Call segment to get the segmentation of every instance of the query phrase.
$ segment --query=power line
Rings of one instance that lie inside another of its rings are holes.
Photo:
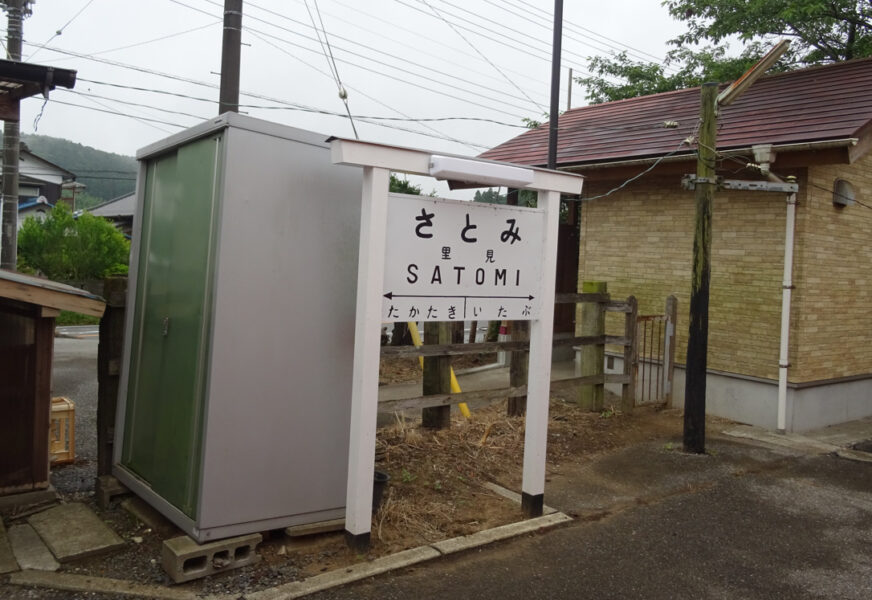
[[[316,9],[321,27],[321,31],[324,35],[324,41],[322,44],[322,50],[331,68],[338,91],[339,96],[343,103],[356,140],[360,139],[349,107],[347,92],[343,86],[332,50],[330,46],[328,35],[319,10],[317,0],[314,0]],[[309,15],[319,43],[321,43],[321,36],[310,9],[306,0],[306,8]]]
[[[444,57],[425,52],[421,44],[411,45],[401,41],[397,38],[389,35],[383,30],[377,32],[364,27],[357,21],[350,21],[330,12],[322,11],[335,20],[345,23],[370,35],[385,39],[404,47],[411,49],[418,53],[424,54],[430,58],[449,63],[452,69],[456,69],[458,61],[448,59]],[[479,60],[477,56],[453,47],[444,47],[444,40],[436,39],[421,31],[415,31],[415,40],[425,40],[439,45],[440,49],[454,52],[464,57]],[[540,85],[547,85],[547,83],[530,76],[529,73],[517,71],[504,67],[505,71]],[[355,6],[343,3],[339,0],[332,0],[334,4],[367,17],[374,18],[373,16]],[[262,10],[270,14],[293,22],[297,21],[279,13],[248,2],[248,6]],[[468,65],[464,65],[466,70],[480,76],[496,81],[502,81],[501,77],[496,77],[489,73],[470,69]],[[378,19],[383,29],[392,29],[384,26],[386,21],[386,15],[378,15]],[[334,35],[333,37],[346,40],[352,43],[361,45],[352,39]],[[306,0],[294,0],[299,3]]]
[[[479,102],[460,97],[453,93],[448,92],[412,82],[354,62],[343,60],[347,64],[387,78],[397,82],[459,101],[513,117],[520,121],[524,116]],[[455,86],[445,85],[447,88],[459,91],[521,110],[528,110],[527,108],[518,106],[504,100]],[[263,36],[275,39],[285,44],[311,52],[316,52],[306,47],[284,39],[250,27],[245,28],[250,32],[258,33]],[[364,57],[366,59],[399,71],[408,75],[433,81],[417,73],[370,58]]]
[[[524,111],[530,110],[525,106],[521,106],[508,101],[503,97],[494,97],[480,92],[422,75],[416,71],[397,66],[352,50],[334,45],[337,49],[351,55],[400,72],[404,74],[442,84],[446,87]],[[384,55],[416,68],[432,72],[461,82],[480,87],[480,83],[409,60],[342,36],[332,36],[378,54]],[[294,30],[249,14],[248,19],[262,23],[306,40],[321,42],[319,38],[313,38]],[[339,59],[346,64],[387,77],[399,82],[421,88],[430,91],[434,90],[348,60]],[[256,32],[268,37],[312,53],[318,53],[315,50],[261,30],[246,26],[244,30]],[[254,5],[254,6],[271,14],[281,16],[286,20],[300,25],[308,29],[312,26],[292,18],[286,17]],[[203,10],[186,4],[178,0],[169,0],[172,2],[204,14],[211,14]],[[465,102],[472,102],[452,95],[447,96]],[[521,116],[502,111],[505,114],[521,119]],[[210,4],[217,4],[212,0],[203,0]],[[484,107],[496,110],[489,106]]]
[[[512,86],[543,112],[547,112],[544,106],[535,101],[520,88],[515,81],[510,78],[494,63],[483,53],[449,21],[431,4],[425,0],[419,0],[424,4],[442,21],[447,25],[468,45],[492,67]]]
[[[593,36],[597,37],[632,51],[637,54],[636,56],[646,62],[653,62],[663,65],[665,62],[663,58],[657,56],[601,34],[597,32],[574,23],[564,18],[564,28],[574,31],[583,37],[593,40]],[[515,0],[518,4],[513,3],[508,0],[498,0],[506,4],[523,10],[532,9],[543,14],[542,18],[548,22],[553,21],[553,14],[546,9],[542,8],[524,0]],[[617,50],[620,48],[603,43],[608,47],[611,47]],[[654,60],[645,59],[640,55],[645,55]],[[491,0],[485,0],[487,2],[492,4]]]
[[[94,0],[88,0],[88,2],[60,28],[43,44],[34,50],[26,60],[30,60],[42,49],[56,37],[60,36],[67,27],[92,4]]]
[[[582,201],[588,202],[600,199],[608,196],[622,189],[631,183],[637,180],[651,171],[659,165],[664,160],[678,153],[684,145],[688,143],[689,138],[684,138],[674,150],[660,157],[646,169],[603,194],[588,198],[582,198]]]

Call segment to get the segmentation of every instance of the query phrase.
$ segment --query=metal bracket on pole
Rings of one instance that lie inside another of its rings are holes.
[[[725,179],[718,177],[713,178],[709,177],[698,177],[694,175],[686,175],[682,177],[682,188],[689,190],[694,190],[697,184],[713,184],[717,185],[719,190],[737,190],[769,192],[792,193],[798,192],[798,183],[793,183],[764,181],[744,180],[737,180]]]

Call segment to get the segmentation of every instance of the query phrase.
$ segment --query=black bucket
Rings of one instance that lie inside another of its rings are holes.
[[[373,493],[372,510],[373,514],[377,512],[381,505],[384,493],[390,479],[390,477],[386,472],[375,470],[374,475]]]

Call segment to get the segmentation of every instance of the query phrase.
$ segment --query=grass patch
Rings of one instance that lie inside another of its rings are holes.
[[[56,320],[56,326],[92,325],[97,324],[101,321],[98,317],[77,313],[70,311],[62,310]]]

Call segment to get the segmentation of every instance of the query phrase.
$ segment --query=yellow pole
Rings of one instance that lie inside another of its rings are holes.
[[[416,322],[408,322],[408,326],[413,343],[416,348],[422,346],[423,344]],[[454,372],[453,367],[450,368],[450,385],[451,393],[461,393],[461,389]],[[469,418],[471,417],[471,413],[466,403],[459,403],[458,407],[464,417]],[[419,355],[419,364],[423,370],[423,357]]]

